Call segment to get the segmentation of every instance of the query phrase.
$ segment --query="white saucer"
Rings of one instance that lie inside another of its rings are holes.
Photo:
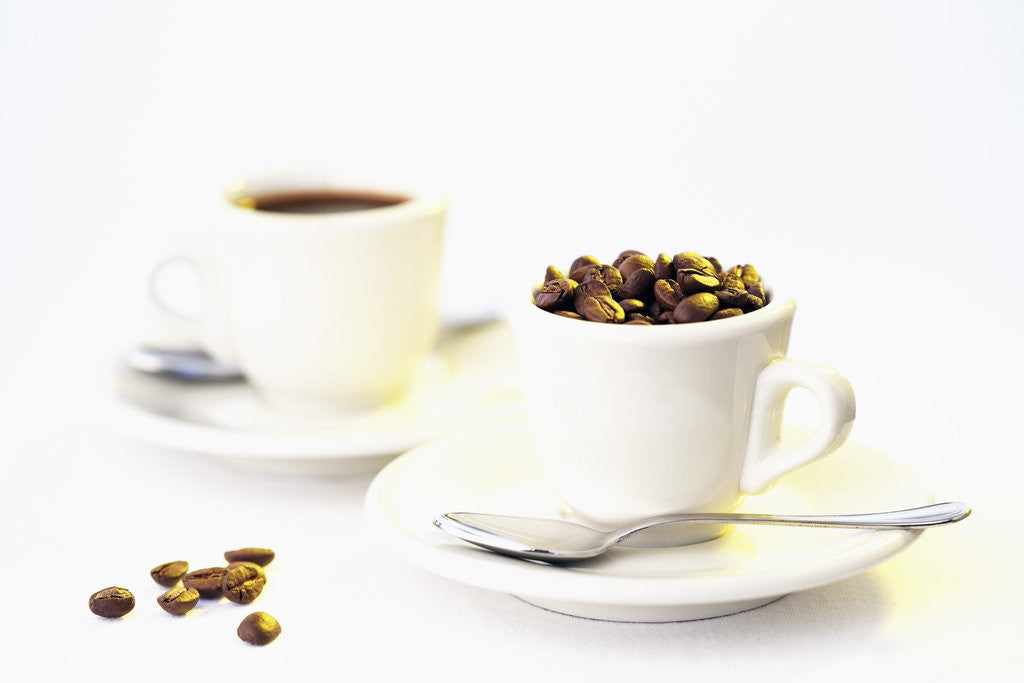
[[[812,528],[737,526],[717,540],[691,546],[659,549],[615,548],[598,558],[567,566],[553,566],[501,556],[458,541],[433,526],[433,517],[447,511],[472,511],[558,517],[560,505],[538,472],[521,418],[500,421],[423,445],[394,460],[376,476],[367,494],[366,511],[370,527],[394,552],[422,568],[466,584],[509,593],[537,606],[571,615],[617,621],[676,621],[722,616],[767,604],[789,593],[827,584],[861,572],[909,546],[921,531],[841,531]],[[772,491],[744,502],[742,511],[802,514],[846,513],[900,509],[932,503],[932,496],[909,471],[889,455],[850,441],[837,452],[784,478]]]
[[[245,381],[200,383],[178,380],[121,368],[115,378],[114,418],[119,429],[133,437],[163,447],[246,461],[246,465],[293,471],[352,474],[377,470],[391,457],[435,437],[519,412],[519,380],[507,324],[497,323],[458,330],[445,330],[435,352],[425,360],[407,396],[402,401],[374,410],[330,417],[315,417],[280,413],[263,404]]]

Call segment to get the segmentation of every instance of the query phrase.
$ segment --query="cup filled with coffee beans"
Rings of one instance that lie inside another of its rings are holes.
[[[240,367],[258,394],[276,407],[331,412],[373,408],[401,397],[421,360],[433,346],[439,329],[437,295],[440,274],[442,239],[447,207],[445,199],[401,191],[370,188],[325,175],[281,175],[246,179],[227,188],[210,214],[207,245],[171,256],[156,266],[150,278],[151,301],[171,332],[191,340],[215,357]],[[192,263],[201,277],[206,301],[203,317],[195,320],[176,312],[161,299],[156,283],[166,266],[178,260]]]
[[[717,259],[694,252],[647,254],[629,249],[607,264],[590,255],[579,257],[565,269],[549,266],[542,280],[513,307],[512,324],[522,375],[524,408],[535,452],[543,472],[570,515],[595,526],[614,527],[645,517],[684,512],[719,512],[731,510],[748,495],[763,493],[788,472],[836,450],[849,435],[855,416],[855,399],[850,383],[833,369],[785,357],[796,306],[793,299],[770,290],[752,264],[724,267]],[[809,436],[794,445],[780,441],[785,397],[795,387],[809,390],[820,406],[819,424]],[[722,532],[722,528],[696,528],[692,542],[704,541]]]

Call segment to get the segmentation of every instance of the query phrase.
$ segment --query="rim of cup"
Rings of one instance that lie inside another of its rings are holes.
[[[220,194],[220,203],[225,210],[236,215],[246,215],[267,225],[286,224],[291,228],[307,223],[322,228],[325,223],[341,228],[386,223],[414,214],[440,213],[448,209],[449,200],[442,195],[416,190],[356,181],[328,173],[287,173],[247,176],[226,185]],[[336,191],[382,197],[402,198],[403,200],[388,206],[344,212],[303,214],[255,210],[238,202],[246,196],[305,191],[306,192]]]
[[[511,312],[513,321],[520,327],[529,326],[542,328],[545,333],[565,338],[578,338],[585,340],[627,341],[631,344],[641,346],[648,342],[662,344],[668,339],[680,344],[705,342],[723,338],[731,338],[757,332],[776,324],[780,318],[792,317],[796,309],[796,300],[787,295],[774,295],[769,304],[755,311],[730,318],[682,324],[640,325],[610,324],[574,319],[560,316],[539,307],[534,303],[533,296],[541,285],[537,283],[529,289],[527,297],[518,297]]]

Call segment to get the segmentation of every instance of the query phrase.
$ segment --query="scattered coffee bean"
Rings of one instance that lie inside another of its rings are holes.
[[[150,574],[154,581],[161,585],[168,587],[176,585],[181,578],[188,572],[189,563],[185,561],[174,561],[159,565],[150,570]]]
[[[246,616],[239,625],[237,632],[240,639],[253,645],[262,646],[268,644],[278,637],[282,630],[278,621],[271,615],[265,612],[257,611]]]
[[[119,587],[108,587],[91,595],[89,599],[89,609],[96,615],[107,618],[119,618],[129,613],[135,607],[135,598],[129,590]]]
[[[222,596],[222,582],[226,571],[226,567],[211,567],[194,571],[185,575],[182,579],[183,585],[187,588],[191,588],[196,590],[202,598],[216,598]]]
[[[241,562],[251,562],[264,567],[273,561],[275,554],[272,549],[248,547],[236,550],[226,551],[224,554],[225,559],[230,563]]]
[[[266,583],[266,575],[261,566],[251,562],[238,562],[230,564],[222,576],[221,593],[231,601],[241,604],[248,604],[255,600],[261,593]]]
[[[201,597],[199,593],[196,589],[179,586],[171,589],[157,598],[157,602],[162,609],[167,612],[174,615],[183,615],[195,607]]]
[[[534,304],[558,316],[604,323],[668,324],[727,319],[755,311],[770,303],[770,297],[756,268],[749,264],[723,269],[719,260],[693,252],[681,252],[671,256],[661,252],[653,259],[639,250],[625,250],[610,264],[603,264],[592,255],[583,255],[572,262],[567,278],[556,266],[549,266],[545,272],[544,285],[534,293]]]

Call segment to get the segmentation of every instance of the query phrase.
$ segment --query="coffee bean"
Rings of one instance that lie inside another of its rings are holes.
[[[641,253],[637,253],[629,257],[617,267],[623,278],[627,278],[634,272],[638,270],[643,269],[654,271],[654,261],[649,257]]]
[[[764,303],[768,303],[768,296],[763,284],[760,281],[749,286],[747,289],[748,294],[758,297]]]
[[[545,284],[546,283],[552,280],[565,278],[565,276],[560,269],[553,265],[549,265],[546,270],[544,280]]]
[[[199,593],[196,589],[179,586],[171,589],[157,598],[157,602],[162,609],[167,612],[174,615],[183,615],[195,607],[201,597]]]
[[[764,306],[764,302],[761,298],[749,293],[748,293],[745,301],[741,307],[745,313],[752,312],[761,308]]]
[[[579,284],[574,291],[573,305],[577,313],[586,317],[584,310],[584,305],[587,299],[594,298],[606,298],[611,299],[611,294],[606,285],[601,280],[588,280]]]
[[[129,590],[119,587],[108,587],[91,595],[89,599],[89,609],[96,615],[107,618],[119,618],[129,613],[135,607],[135,598]]]
[[[629,257],[637,255],[645,255],[641,252],[636,250],[626,250],[621,252],[617,258],[612,262],[612,265],[617,268],[621,271],[621,264],[629,258]],[[623,275],[625,276],[625,272]]]
[[[600,265],[601,262],[595,257],[591,255],[583,255],[573,261],[568,271],[570,274],[579,269],[587,265]]]
[[[726,308],[718,310],[707,319],[710,320],[716,320],[739,316],[743,314],[743,311],[739,308]]]
[[[585,299],[582,314],[586,319],[593,322],[610,323],[620,323],[625,321],[625,313],[619,304],[610,297],[590,297]]]
[[[705,320],[715,313],[718,307],[718,299],[712,293],[700,292],[689,296],[682,300],[675,308],[672,315],[674,321],[678,323],[691,323]]]
[[[769,295],[756,268],[749,264],[724,269],[718,259],[693,252],[681,252],[671,256],[663,252],[653,259],[637,250],[624,250],[612,264],[603,264],[591,255],[581,256],[573,262],[568,279],[553,265],[545,271],[545,284],[534,293],[534,302],[538,307],[560,316],[606,323],[646,322],[657,324],[700,322],[709,319],[720,320],[752,312],[768,304]]]
[[[543,286],[534,296],[534,301],[537,306],[546,310],[551,310],[559,308],[565,308],[572,304],[574,292],[578,284],[575,281],[563,278],[549,280]]]
[[[660,253],[654,261],[654,270],[657,279],[670,279],[674,280],[676,276],[676,271],[671,257],[664,253]]]
[[[590,265],[573,272],[570,277],[581,284],[591,281],[599,281],[605,284],[609,291],[614,291],[621,287],[623,280],[621,273],[615,268],[609,265]]]
[[[650,298],[653,285],[656,279],[652,269],[642,268],[634,271],[629,275],[621,286],[617,290],[613,291],[613,296],[618,299],[648,299]]]
[[[618,302],[628,319],[631,314],[640,312],[645,309],[645,305],[643,301],[639,299],[623,299]]]
[[[643,319],[635,319],[629,320],[624,325],[652,325],[653,323]]]
[[[681,287],[675,280],[665,279],[659,279],[654,283],[653,290],[654,298],[662,310],[673,310],[683,298]]]
[[[250,562],[237,562],[227,568],[223,575],[221,586],[221,593],[231,601],[241,604],[247,604],[255,600],[261,593],[266,583],[266,575],[261,566]]]
[[[222,593],[221,587],[223,578],[226,571],[226,567],[211,567],[193,571],[182,578],[183,585],[187,588],[191,588],[196,590],[202,598],[213,598],[220,597]]]
[[[240,639],[253,645],[262,646],[268,644],[278,637],[282,631],[280,624],[274,617],[265,612],[258,611],[246,616],[237,628],[237,634]]]
[[[683,293],[687,295],[699,292],[709,292],[713,291],[719,287],[720,283],[717,276],[700,273],[696,273],[679,271],[677,275],[677,280]]]
[[[150,574],[154,581],[161,585],[169,587],[175,585],[188,571],[189,563],[185,561],[174,561],[159,565],[150,570]]]
[[[574,311],[562,310],[556,310],[552,312],[556,315],[563,317],[581,320],[584,320],[583,316],[582,316]]]
[[[230,563],[243,562],[251,562],[264,567],[274,560],[275,554],[273,550],[264,548],[247,547],[238,550],[226,551],[224,554],[225,559]]]

